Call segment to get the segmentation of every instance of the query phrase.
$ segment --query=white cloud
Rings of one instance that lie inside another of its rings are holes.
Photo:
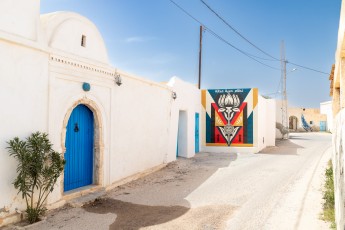
[[[174,55],[166,53],[160,53],[162,54],[153,55],[155,56],[148,57],[143,60],[142,61],[148,64],[159,65],[167,64],[172,62],[176,59]]]
[[[155,37],[141,36],[132,36],[134,37],[129,37],[126,39],[125,40],[126,43],[137,43],[148,42],[156,39]]]

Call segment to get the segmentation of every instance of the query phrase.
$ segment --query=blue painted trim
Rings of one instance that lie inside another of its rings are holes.
[[[199,113],[195,113],[195,153],[198,153],[199,151]]]
[[[88,91],[90,91],[91,87],[89,83],[84,82],[82,86],[83,90],[87,92]]]

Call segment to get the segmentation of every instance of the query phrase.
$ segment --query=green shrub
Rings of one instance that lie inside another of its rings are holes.
[[[326,179],[324,187],[323,196],[324,203],[323,204],[323,217],[322,219],[326,221],[331,222],[331,228],[335,228],[335,209],[334,192],[334,188],[333,169],[331,159],[328,163],[328,168],[327,168],[325,173]]]
[[[37,222],[46,210],[44,204],[49,194],[53,191],[56,181],[63,171],[65,162],[61,155],[53,150],[47,134],[38,132],[32,134],[24,141],[16,137],[8,142],[8,146],[7,148],[11,156],[17,159],[18,163],[17,170],[18,174],[13,184],[15,188],[19,190],[18,193],[21,193],[23,198],[26,202],[27,209],[26,210],[28,221],[31,223]]]

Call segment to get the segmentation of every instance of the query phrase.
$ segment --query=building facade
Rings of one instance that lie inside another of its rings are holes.
[[[344,127],[345,117],[345,46],[345,42],[344,38],[345,32],[345,2],[342,0],[338,33],[337,46],[335,54],[335,63],[332,67],[329,79],[330,79],[330,96],[332,96],[333,125],[333,152],[332,159],[334,180],[335,192],[335,212],[337,229],[345,229],[345,221],[344,217],[345,213],[344,207],[345,197],[345,182],[344,171],[345,159],[344,155],[345,137]]]
[[[182,126],[187,130],[185,136],[179,134],[179,142],[188,144],[180,144],[179,156],[192,157],[199,148],[199,142],[195,141],[194,128],[196,119],[195,114],[200,113],[200,92],[195,86],[174,78],[167,84],[156,83],[124,72],[115,68],[110,65],[106,47],[102,37],[95,25],[85,17],[71,12],[60,12],[43,15],[39,14],[39,0],[6,0],[0,2],[0,72],[0,97],[3,101],[0,128],[0,163],[2,161],[0,186],[1,190],[0,203],[0,226],[18,219],[15,209],[24,210],[24,203],[14,188],[12,183],[16,175],[16,161],[6,152],[7,142],[16,136],[24,138],[36,131],[47,132],[55,150],[63,154],[67,161],[65,169],[47,203],[52,207],[63,205],[78,188],[85,188],[83,193],[101,188],[110,188],[125,179],[158,167],[176,159],[177,127],[182,119],[179,115],[179,110],[187,114]]]
[[[303,119],[311,129],[313,131],[327,131],[327,115],[323,114],[320,113],[320,109],[316,108],[288,108],[289,124],[289,131],[293,132],[306,131],[305,127],[304,129],[305,124],[303,124]]]
[[[332,101],[328,101],[320,103],[320,113],[326,115],[327,119],[326,131],[327,130],[329,132],[333,132],[333,118],[332,105]]]
[[[17,193],[12,183],[16,175],[17,162],[6,152],[7,142],[17,136],[23,139],[37,131],[48,133],[54,149],[63,155],[67,162],[64,170],[47,202],[48,208],[59,207],[75,196],[102,189],[109,189],[151,171],[158,169],[179,157],[193,157],[198,151],[256,152],[268,145],[274,145],[274,140],[270,136],[274,129],[274,116],[268,108],[274,108],[274,101],[265,99],[257,95],[257,102],[247,101],[254,112],[252,147],[234,147],[230,146],[215,148],[206,146],[204,138],[206,134],[203,119],[204,113],[201,104],[201,91],[195,86],[174,77],[166,84],[154,82],[125,72],[111,66],[104,41],[96,26],[87,18],[71,12],[57,12],[40,16],[40,0],[1,0],[0,5],[0,97],[2,101],[0,131],[0,193],[0,226],[19,220],[20,216],[15,210],[25,210],[25,203]]]

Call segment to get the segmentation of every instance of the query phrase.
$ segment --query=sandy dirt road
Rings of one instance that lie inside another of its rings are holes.
[[[257,154],[220,154],[200,153],[196,157],[189,159],[182,158],[159,171],[140,179],[116,188],[94,202],[81,208],[66,207],[49,213],[47,220],[31,229],[179,229],[191,230],[196,229],[314,229],[328,229],[329,224],[319,220],[322,204],[321,186],[323,181],[323,175],[327,162],[330,158],[331,134],[308,133],[306,134],[291,134],[291,140],[277,141],[277,147],[268,148]]]

